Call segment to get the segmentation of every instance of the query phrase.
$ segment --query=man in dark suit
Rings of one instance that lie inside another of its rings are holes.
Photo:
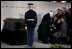
[[[62,9],[63,17],[66,23],[67,25],[68,23],[68,19],[69,15],[67,11],[66,7],[63,7]],[[63,44],[67,44],[67,40],[68,36],[67,33],[68,35],[68,29],[66,27],[67,30],[66,31],[61,38],[61,40]],[[64,26],[63,28],[65,28]],[[64,23],[64,25],[65,25],[65,24]]]
[[[25,14],[25,23],[27,26],[28,38],[28,46],[32,47],[33,45],[34,32],[34,29],[36,25],[37,21],[37,16],[36,12],[31,8],[33,8],[33,4],[32,3],[28,3],[29,9]]]
[[[71,27],[72,23],[72,19],[71,12],[71,8],[69,8],[68,11],[68,17],[66,17],[67,24],[67,28],[68,32],[67,30],[67,36],[69,40],[68,39],[68,44],[71,44],[71,38],[72,26]]]
[[[38,39],[42,41],[44,42],[42,43],[47,43],[50,42],[48,41],[53,42],[54,36],[51,35],[54,34],[56,30],[56,25],[55,27],[56,21],[54,20],[54,16],[53,12],[51,12],[46,14],[45,14],[42,20],[40,26],[39,24],[38,33]],[[49,38],[49,39],[48,40],[48,38]],[[52,40],[49,40],[50,39]]]

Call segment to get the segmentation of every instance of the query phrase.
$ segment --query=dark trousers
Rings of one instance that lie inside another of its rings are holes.
[[[27,27],[29,28],[27,28],[28,32],[28,46],[33,46],[34,34],[34,28]]]

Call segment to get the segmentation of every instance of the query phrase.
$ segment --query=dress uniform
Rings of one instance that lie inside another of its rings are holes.
[[[25,14],[25,24],[27,25],[28,37],[28,46],[33,46],[33,42],[34,34],[34,29],[36,25],[37,21],[37,16],[35,11],[31,9],[29,9]],[[32,3],[27,4],[30,6],[33,5]],[[31,8],[32,7],[30,7],[30,8]]]

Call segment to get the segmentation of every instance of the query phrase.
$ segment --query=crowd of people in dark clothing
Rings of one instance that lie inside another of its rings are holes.
[[[57,9],[57,14],[54,15],[54,14],[51,10],[50,13],[45,14],[42,20],[40,26],[39,24],[38,33],[38,39],[42,41],[44,43],[58,43],[61,44],[59,43],[64,44],[70,44],[71,40],[70,34],[71,36],[72,28],[71,30],[72,26],[71,27],[72,23],[71,25],[72,22],[71,9],[70,7],[68,10],[64,7],[61,9]],[[58,37],[58,38],[53,36],[54,33],[60,31],[61,31],[63,26],[62,25],[65,21],[67,25],[66,36],[62,37]]]

